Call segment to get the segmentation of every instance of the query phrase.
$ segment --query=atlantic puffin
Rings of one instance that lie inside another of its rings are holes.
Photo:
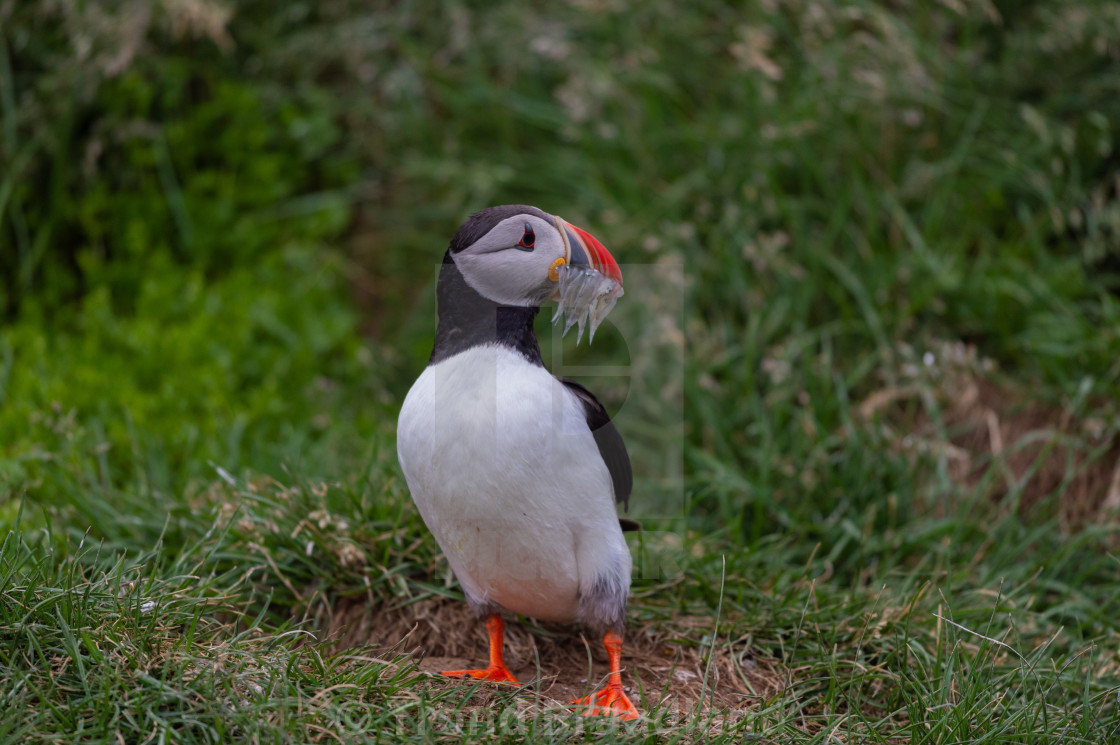
[[[503,615],[518,614],[545,621],[576,622],[601,636],[611,665],[608,681],[603,689],[571,703],[586,716],[604,714],[634,720],[640,715],[622,687],[620,665],[624,619],[632,562],[622,531],[636,525],[617,516],[616,502],[627,506],[632,488],[631,464],[623,439],[598,399],[578,382],[552,375],[545,366],[532,324],[543,303],[558,298],[557,315],[593,331],[623,291],[620,265],[594,236],[562,219],[528,205],[502,205],[476,212],[457,230],[444,256],[437,282],[437,325],[430,362],[407,394],[398,419],[398,456],[409,490],[421,516],[447,558],[475,615],[484,621],[489,634],[489,664],[485,669],[444,671],[443,675],[517,684],[503,659]]]

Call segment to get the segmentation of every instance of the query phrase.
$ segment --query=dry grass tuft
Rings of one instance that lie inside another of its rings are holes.
[[[1079,420],[1065,407],[1029,399],[1024,392],[986,379],[973,379],[946,413],[946,422],[954,433],[951,442],[968,455],[957,470],[958,479],[971,486],[979,485],[989,463],[995,463],[1003,472],[1003,478],[993,483],[992,495],[999,500],[1016,489],[1021,489],[1020,511],[1030,511],[1052,495],[1057,495],[1057,509],[1063,524],[1072,527],[1104,519],[1115,519],[1115,510],[1120,507],[1120,438],[1095,434],[1096,425],[1091,421]]]
[[[1106,426],[1104,420],[1082,412],[1093,411],[1090,406],[1042,401],[1030,390],[996,379],[993,364],[977,358],[975,349],[958,343],[945,345],[922,364],[909,364],[909,382],[877,391],[863,401],[858,409],[865,420],[876,420],[900,449],[932,454],[944,463],[951,478],[969,490],[984,489],[994,501],[1015,505],[1022,515],[1041,509],[1055,510],[1062,525],[1073,530],[1090,523],[1115,522],[1120,516],[1120,434]]]

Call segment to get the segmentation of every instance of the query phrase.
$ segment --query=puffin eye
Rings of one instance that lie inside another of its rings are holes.
[[[533,250],[535,242],[535,234],[530,224],[529,223],[525,223],[523,236],[517,245],[518,248],[529,251]]]

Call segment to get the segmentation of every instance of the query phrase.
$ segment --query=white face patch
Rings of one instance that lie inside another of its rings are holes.
[[[566,248],[561,234],[552,222],[530,214],[522,214],[505,219],[472,245],[452,256],[468,285],[482,296],[503,305],[528,307],[540,305],[556,288],[556,283],[550,280],[549,271],[556,259],[566,257]],[[526,234],[527,226],[534,237],[532,251],[518,246]]]

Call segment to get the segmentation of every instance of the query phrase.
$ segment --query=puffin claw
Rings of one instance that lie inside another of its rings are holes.
[[[640,714],[620,685],[608,684],[605,688],[591,695],[572,701],[571,705],[584,717],[597,716],[615,716],[626,721],[631,721],[639,718]]]
[[[471,678],[488,682],[520,684],[511,672],[503,665],[499,666],[492,666],[487,669],[443,671],[440,674],[447,677],[458,678]]]

